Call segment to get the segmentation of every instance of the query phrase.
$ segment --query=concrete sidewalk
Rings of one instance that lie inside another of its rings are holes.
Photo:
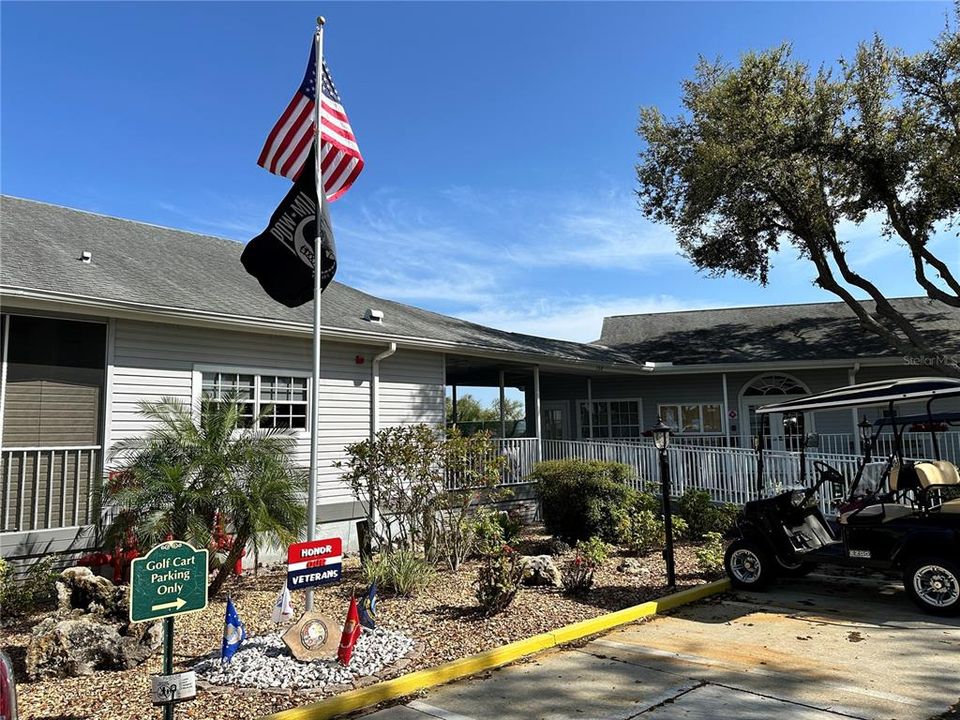
[[[815,720],[843,718],[925,720],[945,711],[960,698],[960,620],[932,618],[913,609],[898,584],[877,578],[853,581],[823,574],[805,579],[781,582],[767,594],[738,593],[684,607],[672,614],[610,633],[579,648],[550,652],[535,659],[436,689],[418,700],[367,715],[371,720],[516,720],[580,718],[586,720],[626,720],[630,718],[711,718]]]

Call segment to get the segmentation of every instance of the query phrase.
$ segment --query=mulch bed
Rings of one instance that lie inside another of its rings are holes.
[[[584,597],[567,596],[560,588],[523,587],[512,604],[504,613],[488,618],[479,615],[472,586],[479,564],[470,560],[457,574],[441,570],[426,590],[414,598],[378,597],[377,625],[401,631],[417,640],[413,655],[384,670],[379,677],[361,678],[355,685],[338,687],[339,692],[450,661],[568,624],[634,605],[666,594],[664,564],[659,551],[641,559],[649,574],[636,575],[617,571],[622,556],[612,555],[596,573],[594,588]],[[150,675],[161,671],[160,653],[138,668],[119,672],[100,672],[88,677],[18,683],[21,720],[137,720],[160,713],[150,706]],[[320,699],[332,692],[199,687],[196,700],[177,705],[176,717],[208,720],[246,720]],[[205,611],[177,618],[175,630],[175,669],[185,669],[221,645],[226,593],[211,600]],[[283,570],[277,569],[235,579],[227,588],[251,636],[278,631],[270,621],[272,605],[284,580]],[[315,608],[338,621],[345,616],[352,588],[362,591],[358,559],[349,557],[344,564],[344,582],[315,591]],[[2,647],[14,660],[18,679],[24,677],[23,665],[31,627],[43,617],[38,615],[3,630]],[[694,545],[679,545],[676,550],[677,585],[679,590],[710,580],[698,571]],[[529,534],[517,547],[524,554],[545,554],[549,537]],[[303,593],[292,594],[296,616],[303,610]],[[572,554],[554,558],[559,566]]]

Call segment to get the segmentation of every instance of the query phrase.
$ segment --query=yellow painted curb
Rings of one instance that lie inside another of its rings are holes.
[[[529,655],[611,629],[730,589],[730,581],[724,579],[672,594],[664,597],[587,620],[567,625],[552,631],[520,640],[474,655],[337,695],[317,702],[269,715],[260,720],[326,720],[422,690],[504,665]]]

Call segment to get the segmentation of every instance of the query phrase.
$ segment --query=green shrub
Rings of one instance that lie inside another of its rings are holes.
[[[716,506],[711,502],[709,494],[705,491],[692,489],[685,492],[678,502],[679,513],[686,521],[689,527],[689,535],[693,538],[700,538],[712,532],[724,535],[733,526],[739,510],[735,505],[727,504]]]
[[[474,550],[477,555],[484,556],[497,552],[505,543],[503,527],[497,510],[489,506],[484,506],[477,509],[473,517],[474,529]]]
[[[536,486],[544,523],[550,533],[568,542],[573,542],[597,536],[608,542],[618,542],[624,512],[628,512],[637,494],[625,484],[631,479],[631,467],[618,463],[594,461],[562,460],[538,463],[531,474]]]
[[[707,575],[714,576],[721,574],[724,568],[724,563],[725,545],[723,535],[717,532],[707,532],[704,537],[706,543],[695,552],[700,570]]]
[[[511,604],[519,589],[523,573],[523,569],[519,554],[510,545],[502,545],[499,549],[486,555],[479,569],[476,584],[476,596],[482,612],[488,616],[501,612]]]
[[[631,507],[619,517],[620,536],[619,542],[634,554],[643,555],[663,547],[665,543],[665,527],[662,516],[662,499],[648,492],[636,492]],[[687,523],[680,515],[672,515],[674,540],[680,540],[689,536],[689,528]]]
[[[502,511],[497,515],[497,519],[501,527],[504,542],[509,545],[513,545],[519,538],[522,532],[525,523],[522,512],[517,508],[513,508],[507,511]]]
[[[55,583],[58,573],[53,570],[54,557],[47,557],[36,561],[29,566],[25,575],[18,582],[14,578],[14,570],[12,565],[0,557],[0,617],[18,617],[48,606],[55,599]]]
[[[572,594],[585,594],[592,587],[595,570],[599,568],[607,557],[609,552],[609,546],[598,537],[592,537],[588,540],[577,543],[575,555],[567,564],[562,575],[562,580],[565,591]]]
[[[376,583],[379,590],[395,593],[402,596],[413,595],[425,588],[435,576],[435,568],[422,557],[410,550],[400,549],[380,553],[366,562],[362,567],[365,584]]]

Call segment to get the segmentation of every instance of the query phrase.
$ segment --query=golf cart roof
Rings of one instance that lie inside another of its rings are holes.
[[[951,424],[960,423],[960,411],[948,411],[936,413],[907,415],[891,417],[883,417],[873,421],[873,425],[877,427],[896,425],[907,425],[931,423],[938,423]]]
[[[847,386],[786,402],[768,405],[758,408],[756,414],[789,413],[825,409],[855,408],[887,405],[892,402],[898,402],[926,400],[936,397],[960,397],[960,379],[940,377],[919,377],[895,380],[887,380]]]

